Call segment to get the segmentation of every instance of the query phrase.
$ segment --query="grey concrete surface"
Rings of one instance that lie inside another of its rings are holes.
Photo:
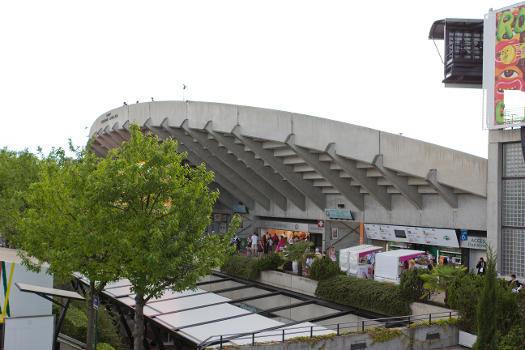
[[[487,160],[432,144],[342,122],[287,112],[251,107],[188,101],[167,101],[127,105],[108,111],[95,120],[89,134],[96,137],[92,147],[100,156],[129,137],[126,128],[131,122],[143,126],[147,121],[154,134],[170,129],[186,141],[181,150],[191,148],[194,152],[210,154],[204,160],[212,162],[222,184],[238,201],[251,203],[251,215],[318,220],[325,219],[324,209],[343,205],[353,211],[356,221],[391,224],[481,230],[486,230]],[[293,199],[285,202],[280,194],[249,186],[234,189],[227,181],[232,174],[254,174],[261,175],[256,179],[248,179],[251,184],[264,183],[275,188],[292,185],[286,189]],[[233,139],[234,128],[250,145],[241,144],[247,156],[240,156],[238,146],[231,154],[232,144],[220,145],[220,137]],[[384,173],[406,184],[401,188],[397,182],[393,183],[373,166],[373,160],[378,155],[382,156]],[[215,137],[219,144],[201,138],[200,143],[191,142],[184,134],[176,131],[195,132],[199,135]],[[270,169],[276,176],[266,171],[259,173],[262,163],[253,163],[266,156],[263,166]],[[426,178],[431,169],[437,169],[431,183]],[[449,189],[447,198],[438,189]],[[211,144],[219,157],[209,153]],[[293,134],[293,144],[285,144]],[[302,158],[297,154],[297,150],[304,151]],[[204,159],[192,158],[198,163]],[[311,167],[313,158],[316,168]]]

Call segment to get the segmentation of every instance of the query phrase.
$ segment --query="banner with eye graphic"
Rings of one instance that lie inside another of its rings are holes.
[[[523,2],[488,14],[485,24],[485,49],[491,63],[490,70],[484,69],[484,88],[487,88],[486,80],[490,81],[491,88],[487,90],[490,95],[493,91],[493,96],[487,96],[487,127],[490,129],[505,128],[513,126],[525,125],[525,2]],[[487,54],[484,59],[486,65]]]

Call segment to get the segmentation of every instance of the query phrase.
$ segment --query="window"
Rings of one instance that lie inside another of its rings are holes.
[[[525,164],[522,153],[520,143],[509,143],[503,145],[502,194],[501,219],[502,219],[501,242],[501,272],[506,275],[515,274],[525,278]]]

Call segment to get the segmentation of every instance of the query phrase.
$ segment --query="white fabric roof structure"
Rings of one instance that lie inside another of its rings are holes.
[[[295,323],[291,325],[283,323],[236,306],[229,303],[231,299],[198,288],[181,292],[174,292],[167,289],[160,298],[149,300],[144,307],[144,315],[168,329],[197,344],[212,342],[223,336],[225,340],[235,345],[248,344],[252,342],[251,336],[237,337],[227,340],[227,338],[246,333],[254,333],[264,330],[269,330],[256,334],[256,342],[282,340],[282,329],[288,329],[285,339],[300,336],[309,336],[312,326],[315,335],[329,334],[333,331],[309,322]],[[103,292],[106,296],[116,299],[131,308],[135,306],[134,294],[130,291],[131,285],[127,279],[123,279],[114,283],[108,284]],[[87,279],[77,275],[83,282],[87,283]]]
[[[39,286],[29,284],[25,283],[16,282],[15,284],[21,292],[27,292],[41,295],[52,296],[67,298],[74,300],[83,300],[86,299],[79,294],[75,292],[60,289],[50,288]]]
[[[339,262],[341,270],[346,272],[350,270],[350,272],[355,274],[357,266],[360,257],[382,249],[383,248],[379,246],[369,245],[359,245],[351,247],[342,249],[339,252]]]

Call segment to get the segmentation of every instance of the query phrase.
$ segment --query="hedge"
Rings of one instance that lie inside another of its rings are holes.
[[[276,269],[284,263],[281,257],[277,253],[273,253],[265,257],[257,259],[244,256],[234,255],[227,258],[225,262],[221,267],[221,271],[227,274],[247,279],[255,280],[259,278],[261,271]]]
[[[313,279],[318,281],[324,279],[328,279],[343,273],[340,269],[337,263],[332,261],[331,259],[325,256],[321,258],[315,258],[309,270],[309,278]]]
[[[403,271],[400,277],[400,287],[402,295],[408,300],[413,301],[421,301],[422,298],[426,291],[423,285],[424,283],[420,276],[423,274],[429,273],[429,270],[425,268],[423,269],[417,268]]]
[[[319,281],[315,294],[317,297],[341,304],[378,313],[389,316],[400,316],[411,314],[409,303],[403,296],[398,285],[380,282],[368,279],[361,279],[351,276],[339,275],[330,279]]]

